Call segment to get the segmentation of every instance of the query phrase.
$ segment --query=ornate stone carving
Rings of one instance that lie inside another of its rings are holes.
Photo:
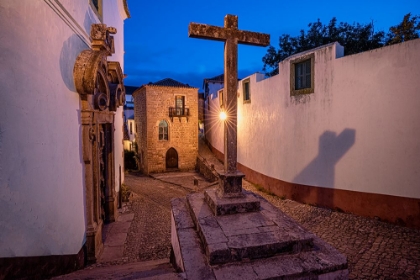
[[[85,172],[86,216],[86,241],[88,258],[88,262],[95,262],[102,249],[102,223],[115,221],[118,213],[116,205],[114,155],[114,115],[118,107],[123,105],[125,101],[125,89],[123,83],[123,74],[119,62],[107,61],[107,57],[114,53],[114,43],[112,34],[116,34],[116,28],[108,27],[104,24],[93,24],[91,30],[91,49],[82,51],[76,59],[73,72],[76,90],[79,94],[81,102],[82,147]]]
[[[107,110],[115,111],[118,107],[123,105],[125,101],[125,89],[123,83],[123,74],[119,62],[107,61],[107,57],[115,53],[113,37],[109,34],[116,34],[116,29],[112,27],[108,27],[104,24],[93,24],[91,31],[92,49],[82,51],[76,60],[73,73],[74,75],[74,80],[77,92],[81,95],[84,102],[82,106],[85,109],[96,109],[102,111]],[[92,95],[94,98],[88,98],[88,95]]]
[[[108,27],[104,24],[93,24],[91,28],[91,32],[90,36],[92,43],[92,49],[96,51],[106,51],[108,54],[108,56],[114,53],[115,52],[114,45],[114,41],[113,36],[109,35],[112,34],[116,34],[117,32],[116,28],[112,27]]]

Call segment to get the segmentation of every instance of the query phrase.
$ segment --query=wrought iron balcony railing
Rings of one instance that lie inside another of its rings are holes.
[[[173,117],[178,117],[181,122],[181,117],[186,117],[186,118],[188,122],[188,118],[190,115],[189,108],[183,107],[185,108],[173,107],[169,107],[169,116],[171,119],[171,121],[173,121]]]

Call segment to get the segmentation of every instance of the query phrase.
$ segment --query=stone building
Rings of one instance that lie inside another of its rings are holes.
[[[124,21],[129,15],[126,0],[70,1],[62,0],[28,1],[1,0],[0,5],[0,59],[4,68],[0,73],[1,98],[0,107],[0,279],[45,279],[83,267],[86,262],[95,262],[103,249],[102,230],[104,223],[114,221],[118,214],[120,186],[124,181],[123,164],[123,119],[124,87],[123,83]]]
[[[135,122],[138,129],[136,141],[138,145],[139,167],[145,174],[170,170],[187,170],[194,169],[198,150],[198,89],[169,78],[142,86],[133,93],[135,107]]]

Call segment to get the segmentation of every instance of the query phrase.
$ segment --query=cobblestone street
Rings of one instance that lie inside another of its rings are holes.
[[[393,225],[372,219],[365,218],[349,214],[336,212],[300,203],[270,195],[257,190],[252,184],[245,182],[243,187],[264,197],[285,213],[299,222],[303,226],[333,246],[348,257],[350,279],[420,279],[420,231],[408,228]]]
[[[244,180],[243,188],[262,196],[285,213],[297,221],[304,227],[335,247],[348,258],[350,279],[420,279],[420,230],[397,226],[376,220],[316,207],[271,195],[262,191],[261,187]],[[124,266],[138,264],[142,266],[141,262],[148,261],[168,261],[171,247],[170,238],[170,217],[171,213],[170,200],[176,197],[184,197],[189,193],[215,187],[215,183],[210,183],[198,174],[193,172],[171,172],[146,176],[136,173],[125,174],[125,183],[132,192],[130,202],[124,207],[123,212],[134,214],[124,245],[123,257],[109,262],[101,262],[87,268],[90,272],[78,272],[74,278],[70,275],[65,279],[96,279],[95,268],[101,266],[103,270],[111,266],[121,265],[120,269],[124,272]],[[214,164],[216,170],[222,169],[222,164],[201,144],[200,153],[210,163]],[[168,267],[163,270],[154,271],[165,271],[164,275],[179,279]],[[193,180],[198,180],[198,186],[194,185]],[[81,277],[86,274],[88,278]]]
[[[147,176],[126,175],[125,182],[134,193],[132,200],[131,207],[135,214],[128,235],[124,250],[124,257],[130,262],[152,260],[169,258],[170,250],[171,246],[170,241],[170,199],[177,197],[185,197],[189,192],[187,189],[171,184],[163,182]]]
[[[251,183],[244,181],[244,188],[263,196],[277,207],[300,223],[306,228],[332,245],[347,256],[349,263],[350,279],[420,279],[420,231],[393,225],[379,221],[356,216],[351,214],[341,213],[319,208],[270,195],[260,191]],[[170,206],[169,202],[172,197],[183,197],[192,190],[144,176],[126,175],[126,183],[136,194],[133,199],[132,207],[136,214],[131,226],[124,252],[125,256],[129,262],[151,260],[169,257],[170,249]]]

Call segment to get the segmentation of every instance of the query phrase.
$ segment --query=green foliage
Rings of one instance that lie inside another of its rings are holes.
[[[386,45],[390,45],[399,43],[414,39],[419,38],[420,28],[420,16],[411,16],[411,13],[409,13],[404,16],[403,21],[399,24],[395,26],[390,27],[389,32],[387,35],[387,40]]]
[[[340,22],[338,25],[337,20],[334,16],[327,25],[322,24],[319,19],[315,22],[308,24],[309,31],[301,30],[298,36],[293,37],[288,34],[284,34],[279,37],[279,49],[270,46],[262,60],[264,64],[263,70],[267,76],[273,76],[278,74],[278,63],[291,55],[318,47],[333,42],[337,42],[344,46],[345,55],[353,54],[381,47],[385,45],[397,43],[417,38],[419,38],[420,25],[418,16],[413,16],[413,18],[410,13],[405,15],[403,21],[399,25],[391,27],[387,36],[384,31],[375,32],[373,23],[365,24],[354,23],[352,24]]]
[[[124,164],[125,170],[136,170],[138,169],[137,164],[135,158],[135,153],[134,151],[124,150]]]

